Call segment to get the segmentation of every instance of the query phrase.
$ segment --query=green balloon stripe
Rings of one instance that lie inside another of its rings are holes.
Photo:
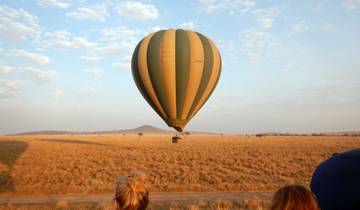
[[[187,86],[189,77],[190,55],[190,45],[188,37],[186,31],[179,29],[181,30],[176,30],[176,43],[175,48],[176,52],[175,53],[176,57],[175,62],[176,60],[176,93],[177,113],[177,119],[180,119],[183,109],[184,102],[187,90]]]
[[[169,110],[169,106],[166,99],[164,80],[161,75],[160,58],[160,43],[162,38],[165,31],[161,30],[162,31],[157,32],[152,36],[148,46],[147,53],[147,62],[149,73],[150,78],[152,85],[161,105],[163,108],[167,116],[170,116]]]

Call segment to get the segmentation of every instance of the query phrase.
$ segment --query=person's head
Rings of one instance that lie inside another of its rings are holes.
[[[272,199],[270,210],[319,210],[319,208],[316,200],[314,196],[310,190],[305,187],[301,185],[289,185],[281,188],[275,193]]]
[[[320,164],[316,169],[313,174],[310,185],[312,192],[316,195],[319,205],[322,210],[345,210],[360,209],[360,148],[345,152],[336,154],[331,157]]]
[[[148,207],[149,203],[149,198],[148,191],[146,188],[146,175],[143,173],[131,173],[131,174],[120,177],[118,179],[116,187],[114,208],[117,210],[144,210]]]

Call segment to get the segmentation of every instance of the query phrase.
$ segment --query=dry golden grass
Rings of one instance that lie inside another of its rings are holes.
[[[360,146],[360,137],[265,137],[261,138],[238,136],[188,136],[178,144],[171,144],[171,136],[105,135],[80,135],[68,136],[8,136],[0,137],[0,194],[46,194],[79,193],[108,193],[114,191],[114,184],[116,177],[130,171],[143,171],[149,175],[151,191],[274,191],[284,184],[297,183],[308,185],[312,173],[317,165],[335,152],[340,152],[355,148]]]
[[[113,206],[109,204],[105,205],[89,204],[82,203],[78,204],[59,204],[61,205],[55,204],[35,204],[31,205],[27,204],[20,205],[8,205],[0,206],[0,210],[113,210]]]
[[[265,200],[261,200],[256,198],[246,200],[242,201],[238,201],[221,199],[206,201],[201,200],[192,202],[160,202],[151,202],[150,207],[155,210],[261,210],[268,209],[269,201]],[[87,204],[86,203],[72,204],[65,203],[60,201],[59,203],[55,204],[43,204],[27,205],[8,205],[0,206],[0,210],[49,210],[53,209],[64,210],[74,209],[79,210],[113,210],[113,204],[111,203]]]

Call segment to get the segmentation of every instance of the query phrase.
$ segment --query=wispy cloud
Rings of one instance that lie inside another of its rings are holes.
[[[218,45],[218,47],[222,53],[232,56],[236,56],[237,50],[237,49],[234,43],[232,42],[221,40],[220,41]]]
[[[31,14],[23,9],[15,9],[5,6],[0,6],[0,38],[8,40],[18,41],[36,37],[39,33],[39,27],[37,21],[37,17]]]
[[[177,26],[180,28],[193,30],[195,27],[195,23],[192,21],[186,21],[188,22],[183,22]]]
[[[90,75],[97,77],[99,77],[103,75],[104,71],[102,69],[96,68],[90,68],[82,70]]]
[[[121,42],[117,42],[117,43],[110,44],[106,44],[106,45],[100,48],[100,49],[103,54],[115,57],[131,55],[132,52],[135,47],[136,44],[130,43]]]
[[[15,69],[11,66],[5,65],[1,65],[0,68],[0,73],[6,74],[10,73]]]
[[[75,48],[91,49],[96,47],[97,45],[98,44],[88,41],[87,39],[83,37],[74,37],[73,40],[72,47]]]
[[[144,32],[139,30],[132,29],[128,27],[124,26],[119,26],[121,27],[116,27],[104,29],[100,31],[101,38],[100,38],[102,45],[98,48],[100,53],[104,54],[104,56],[110,56],[116,58],[124,58],[130,56],[140,38],[143,36]]]
[[[355,10],[360,8],[360,0],[342,0],[342,4],[343,8],[344,8],[351,11],[351,10]]]
[[[45,47],[58,48],[71,48],[72,46],[72,41],[70,37],[70,33],[68,31],[62,30],[60,31],[58,31],[46,32],[43,37],[43,42]]]
[[[43,84],[48,83],[52,81],[56,78],[57,74],[57,72],[53,70],[44,70],[32,67],[25,67],[21,69],[20,68],[19,73],[23,76],[27,77],[30,79],[35,83],[39,84]]]
[[[291,71],[295,69],[295,63],[293,62],[288,62],[281,70],[281,71],[286,72]]]
[[[102,57],[95,56],[80,56],[80,58],[86,61],[92,62],[96,62],[102,59],[100,58]]]
[[[207,13],[211,13],[228,12],[230,15],[234,15],[236,11],[237,12],[244,13],[254,8],[256,4],[254,0],[198,0],[200,7],[204,9]]]
[[[70,1],[68,0],[37,0],[37,4],[45,7],[52,7],[60,9],[65,9],[69,7],[70,5]]]
[[[97,43],[91,42],[86,39],[87,38],[76,36],[77,37],[72,37],[70,33],[68,31],[62,30],[63,31],[58,31],[46,32],[44,35],[44,40],[41,42],[43,43],[45,47],[57,48],[62,49],[68,49],[72,48],[77,49],[95,49],[98,45]]]
[[[94,85],[89,84],[86,84],[82,85],[79,89],[78,94],[83,95],[88,95],[93,94],[96,90],[96,86]]]
[[[10,51],[10,55],[14,57],[22,57],[30,59],[40,64],[48,64],[50,63],[50,59],[45,55],[42,54],[34,53],[27,51],[19,49],[14,49]]]
[[[78,8],[74,11],[66,13],[66,16],[69,17],[79,20],[90,20],[101,21],[105,21],[108,16],[109,18],[109,14],[107,10],[107,6],[104,4],[100,4],[98,5],[94,5],[86,7],[82,7]]]
[[[124,17],[139,20],[154,20],[158,18],[159,17],[159,13],[155,5],[151,4],[146,4],[141,2],[133,1],[128,1],[121,3],[117,6],[117,10],[119,15]]]
[[[119,27],[106,28],[101,30],[100,33],[101,36],[100,39],[105,42],[117,42],[121,41],[128,42],[133,42],[138,41],[142,32],[142,31],[130,28],[126,26],[117,26]]]
[[[268,33],[263,31],[251,30],[245,30],[241,32],[240,31],[239,36],[241,45],[240,49],[240,53],[244,54],[248,59],[251,64],[255,64],[264,61],[265,58],[269,51],[273,51],[277,49],[279,44],[273,40],[272,36]]]
[[[130,62],[115,62],[111,64],[113,65],[112,66],[116,68],[127,70],[130,70],[131,69],[131,65]]]
[[[279,16],[280,12],[279,8],[272,7],[265,9],[257,9],[251,12],[254,14],[258,22],[265,28],[271,28],[277,16]]]
[[[164,27],[158,26],[153,26],[155,27],[151,27],[146,34],[153,33],[151,32],[156,32],[162,29]]]
[[[62,98],[64,95],[64,91],[61,89],[56,89],[52,94],[52,98],[57,99],[55,100]]]
[[[118,68],[124,70],[131,70],[131,60],[132,56],[130,55],[126,56],[124,56],[119,60],[121,61],[115,62],[113,62],[112,65],[113,67]]]
[[[307,31],[308,29],[309,31],[309,27],[305,20],[300,20],[296,22],[292,25],[292,30],[289,35],[293,35],[303,33]]]
[[[0,99],[8,99],[17,98],[21,95],[20,94],[17,87],[19,83],[19,81],[15,80],[0,80]]]
[[[331,31],[333,28],[334,27],[333,24],[329,23],[327,23],[323,24],[321,27],[320,25],[320,30],[325,31]]]

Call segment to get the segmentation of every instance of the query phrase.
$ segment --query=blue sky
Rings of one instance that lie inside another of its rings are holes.
[[[88,131],[130,128],[146,124],[166,128],[165,124],[148,105],[137,90],[132,78],[129,62],[135,45],[150,32],[170,28],[181,28],[199,31],[212,39],[220,50],[223,61],[222,75],[217,87],[209,101],[188,125],[186,130],[199,130],[232,133],[251,133],[272,131],[287,132],[311,132],[360,130],[360,0],[329,1],[325,0],[284,1],[272,0],[263,1],[249,0],[139,1],[42,0],[1,1],[0,6],[0,134],[46,129]]]

